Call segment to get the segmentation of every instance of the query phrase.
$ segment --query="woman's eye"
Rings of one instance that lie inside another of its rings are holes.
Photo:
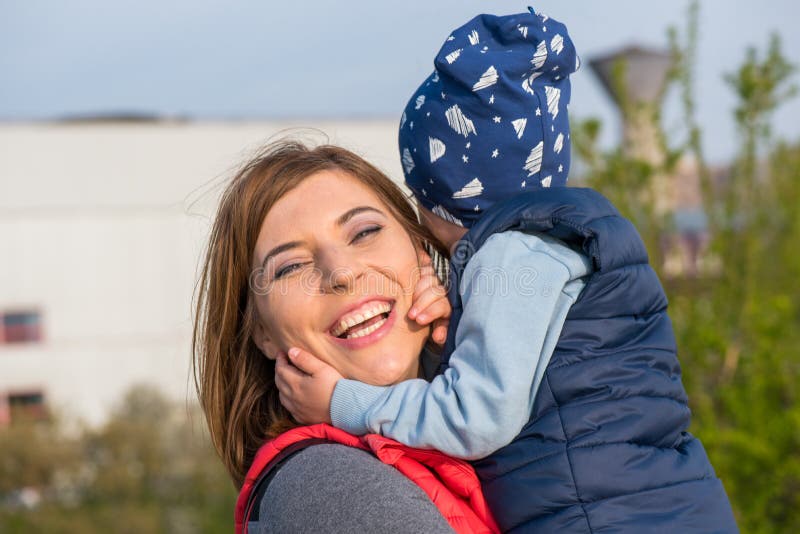
[[[279,279],[292,273],[301,268],[305,264],[301,263],[293,263],[295,264],[290,264],[283,266],[276,270],[274,277],[274,279]]]
[[[375,234],[381,231],[383,227],[378,225],[374,225],[376,226],[371,226],[362,230],[355,234],[350,244],[360,241],[373,234]]]

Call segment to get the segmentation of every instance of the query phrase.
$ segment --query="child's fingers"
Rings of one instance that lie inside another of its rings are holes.
[[[284,380],[287,380],[304,377],[307,373],[295,366],[286,353],[279,353],[276,360],[276,377],[279,377]]]
[[[287,376],[288,370],[291,366],[285,354],[281,352],[276,355],[275,364],[275,377],[276,383],[279,388],[286,383]]]
[[[430,274],[420,278],[416,285],[412,297],[412,306],[409,312],[409,318],[414,319],[417,313],[429,305],[434,299],[445,297],[448,293],[435,274]]]
[[[414,294],[421,292],[430,287],[437,286],[441,286],[441,283],[432,267],[428,266],[420,268],[419,278],[415,286]]]
[[[443,345],[446,341],[449,324],[449,319],[440,319],[436,321],[435,320],[432,332],[431,337],[434,342],[439,345]]]
[[[302,372],[292,366],[285,354],[279,353],[276,358],[275,381],[279,394],[279,399],[282,405],[295,416],[295,406],[292,400],[292,391]]]
[[[426,325],[431,323],[437,319],[448,319],[452,310],[449,301],[443,297],[438,297],[430,302],[427,306],[418,312],[415,317],[416,322],[421,325]]]
[[[413,305],[417,303],[417,300],[425,294],[431,292],[435,284],[431,276],[426,276],[419,279],[414,287],[414,293],[411,294],[411,304]],[[419,308],[418,311],[423,308]]]
[[[428,289],[414,298],[411,308],[409,311],[408,315],[410,319],[419,321],[419,316],[424,313],[430,317],[435,318],[435,316],[430,315],[436,310],[429,310],[436,302],[442,300],[447,301],[446,297],[438,291]],[[419,323],[423,325],[428,323]]]
[[[328,365],[308,352],[296,347],[289,348],[288,357],[292,364],[300,370],[308,375],[314,375],[324,370],[329,367]]]
[[[293,388],[297,385],[300,379],[307,375],[302,371],[293,366],[285,354],[281,353],[276,357],[275,378],[276,385],[279,391],[287,395],[291,392]]]

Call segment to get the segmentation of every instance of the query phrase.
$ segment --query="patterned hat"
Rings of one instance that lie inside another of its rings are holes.
[[[468,227],[490,206],[519,192],[539,187],[562,186],[566,184],[570,160],[569,126],[567,108],[570,96],[569,75],[576,71],[580,62],[565,25],[530,9],[530,13],[505,16],[479,15],[450,34],[434,60],[435,70],[419,87],[404,110],[400,123],[399,145],[406,182],[422,205],[447,220]]]

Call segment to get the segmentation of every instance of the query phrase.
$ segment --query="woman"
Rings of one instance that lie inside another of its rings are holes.
[[[429,251],[443,253],[441,246],[417,221],[415,213],[399,189],[379,171],[354,154],[336,147],[322,146],[312,150],[297,142],[283,141],[270,146],[238,173],[223,195],[211,235],[201,277],[193,343],[196,383],[214,445],[237,486],[252,489],[254,480],[245,476],[262,446],[277,437],[294,436],[296,424],[281,404],[274,378],[275,358],[294,345],[328,356],[326,362],[343,375],[374,385],[386,385],[422,375],[421,355],[431,330],[408,319],[413,291]],[[363,451],[370,447],[343,439],[349,446],[326,444],[309,447],[283,460],[279,472],[273,468],[258,509],[260,530],[360,530],[450,532],[448,524],[424,493],[406,478]],[[478,512],[491,521],[476,488]]]

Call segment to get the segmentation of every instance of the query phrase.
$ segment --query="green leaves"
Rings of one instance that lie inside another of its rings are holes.
[[[725,79],[740,100],[734,112],[740,127],[746,130],[753,129],[756,135],[769,136],[769,115],[784,102],[796,94],[797,86],[788,83],[796,68],[782,55],[780,36],[772,34],[765,58],[761,60],[757,50],[751,47],[747,51],[745,61],[736,72],[725,75]]]

